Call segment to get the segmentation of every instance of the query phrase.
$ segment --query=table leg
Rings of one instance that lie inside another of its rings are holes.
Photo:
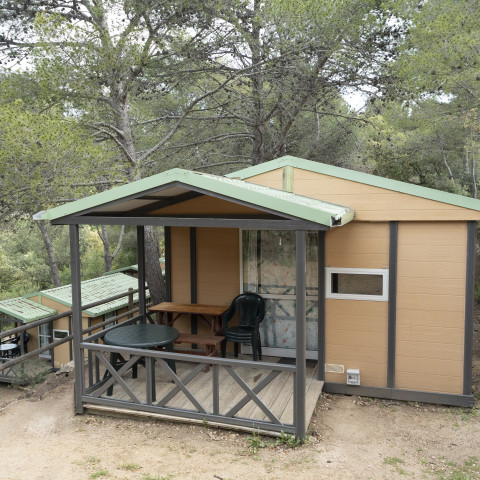
[[[170,359],[166,361],[172,371],[175,373],[176,373],[176,367],[175,360]],[[166,345],[165,346],[167,352],[173,352],[174,350],[174,344],[173,342]]]
[[[147,404],[151,405],[156,399],[156,395],[155,372],[155,359],[151,357],[145,357],[146,377],[147,380],[146,385],[147,390],[146,395]]]
[[[115,370],[118,370],[117,367],[118,354],[114,352],[111,352],[110,357],[110,364],[113,366]],[[113,383],[107,390],[107,396],[112,396],[113,392]]]

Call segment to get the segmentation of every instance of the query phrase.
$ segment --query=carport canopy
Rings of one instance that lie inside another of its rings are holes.
[[[354,219],[354,211],[349,208],[240,180],[179,169],[173,169],[162,173],[140,180],[45,211],[39,212],[33,218],[37,220],[48,220],[53,224],[151,225],[174,226],[280,229],[327,230],[334,226],[340,226]]]

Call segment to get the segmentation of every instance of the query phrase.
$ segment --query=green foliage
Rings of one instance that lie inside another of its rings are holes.
[[[103,469],[102,469],[90,475],[89,478],[92,479],[108,476],[110,476],[109,472],[107,470]]]
[[[249,442],[249,451],[253,454],[257,454],[260,448],[266,448],[268,445],[261,437],[258,433],[254,431],[252,435],[253,436],[248,436],[247,439]]]
[[[101,147],[95,144],[86,134],[85,130],[72,118],[67,119],[59,111],[51,110],[47,113],[38,113],[29,109],[21,100],[7,103],[3,102],[0,94],[0,218],[8,219],[19,214],[33,214],[40,210],[56,205],[56,200],[65,201],[82,193],[94,193],[90,190],[75,191],[73,184],[80,182],[85,183],[98,175],[94,173],[110,155]]]
[[[135,471],[141,469],[142,467],[136,463],[130,462],[131,463],[126,463],[121,465],[120,468],[124,470],[131,471]]]
[[[4,225],[0,232],[0,299],[12,298],[53,287],[50,275],[47,258],[40,233],[34,221],[27,218],[22,218]],[[80,230],[81,279],[84,280],[100,276],[104,273],[103,248],[97,233],[90,227],[84,226]],[[49,226],[49,230],[56,252],[62,286],[71,282],[68,227],[58,226]],[[132,238],[130,238],[125,247],[125,251],[119,258],[118,263],[114,263],[113,268],[118,268],[136,263],[136,246]],[[127,260],[135,260],[128,263],[119,263]],[[134,232],[129,232],[130,237],[134,236]]]
[[[302,443],[302,441],[300,438],[296,438],[294,435],[286,433],[282,431],[281,432],[280,436],[276,439],[276,445],[284,445],[290,448],[295,448],[299,447]]]
[[[480,479],[480,460],[476,457],[472,456],[465,459],[462,465],[458,465],[453,462],[448,462],[444,468],[440,471],[436,472],[438,480],[476,480]]]
[[[391,102],[384,106],[375,105],[371,108],[377,115],[370,117],[371,126],[363,130],[365,160],[371,167],[373,172],[379,175],[403,181],[464,195],[472,194],[473,189],[471,173],[466,162],[464,147],[469,133],[463,126],[461,120],[455,114],[455,102],[446,104],[433,99],[427,99],[408,108],[396,102]]]

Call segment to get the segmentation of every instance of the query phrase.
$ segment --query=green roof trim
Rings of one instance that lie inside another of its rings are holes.
[[[123,293],[127,293],[129,289],[138,289],[138,280],[131,276],[121,273],[117,273],[81,282],[82,304],[87,304],[99,301]],[[41,291],[40,295],[50,299],[68,307],[72,307],[72,289],[71,285],[68,285]],[[105,314],[128,306],[128,298],[127,296],[83,311],[83,314],[94,318]],[[134,302],[138,302],[138,292],[134,296]],[[146,294],[148,299],[149,293],[147,289]]]
[[[435,201],[465,208],[473,210],[480,211],[480,200],[464,196],[390,179],[348,169],[312,161],[292,156],[284,156],[277,159],[230,173],[226,177],[233,178],[245,179],[281,168],[288,166],[364,184]]]
[[[123,267],[112,270],[103,273],[102,276],[115,274],[116,273],[122,273],[126,271],[129,271],[138,272],[138,264],[134,264],[136,265],[126,266],[128,267]]]
[[[153,192],[161,187],[172,184],[195,188],[233,200],[246,201],[254,207],[263,207],[287,215],[328,226],[345,224],[352,219],[354,212],[349,208],[258,185],[240,180],[175,168],[153,176],[124,185],[39,213],[33,217],[37,220],[58,220],[64,217],[81,214],[100,207],[104,208],[111,203]]]
[[[27,323],[42,319],[57,314],[57,311],[53,309],[40,304],[23,297],[18,297],[16,298],[0,301],[0,312],[12,318],[22,321],[23,323]]]

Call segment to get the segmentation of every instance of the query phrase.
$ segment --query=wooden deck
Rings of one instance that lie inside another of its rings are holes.
[[[292,373],[286,372],[280,372],[274,380],[258,393],[258,397],[283,424],[293,424],[293,392],[294,386]],[[245,397],[245,392],[232,377],[225,368],[221,367],[219,371],[220,405],[220,414],[224,415]],[[186,387],[207,412],[213,412],[212,385],[212,370],[207,372],[201,371]],[[306,396],[306,425],[308,426],[323,387],[323,382],[316,379],[317,363],[313,361],[307,361]],[[131,370],[127,371],[122,377],[141,403],[146,403],[146,369],[139,364],[137,378],[133,380]],[[155,370],[156,390],[156,403],[175,388],[175,384],[169,379],[160,362],[157,362]],[[271,372],[248,367],[239,367],[234,370],[251,389],[257,385]],[[238,412],[235,416],[239,418],[268,421],[268,416],[250,399]],[[164,406],[171,408],[198,411],[193,404],[182,391],[178,391]],[[86,405],[87,411],[92,412],[131,414],[145,416],[144,412],[129,410],[127,405],[123,408],[109,407],[93,405]],[[112,396],[108,397],[104,394],[100,397],[114,400],[131,401],[130,397],[119,384],[115,384]],[[176,361],[177,375],[183,380],[195,365],[191,363]],[[276,357],[263,357],[265,362],[277,363],[281,360]],[[218,423],[217,426],[224,426],[231,429],[232,425]],[[182,421],[192,422],[196,420],[188,419],[178,419]],[[148,416],[167,416],[149,413]],[[264,432],[275,436],[275,432]]]

